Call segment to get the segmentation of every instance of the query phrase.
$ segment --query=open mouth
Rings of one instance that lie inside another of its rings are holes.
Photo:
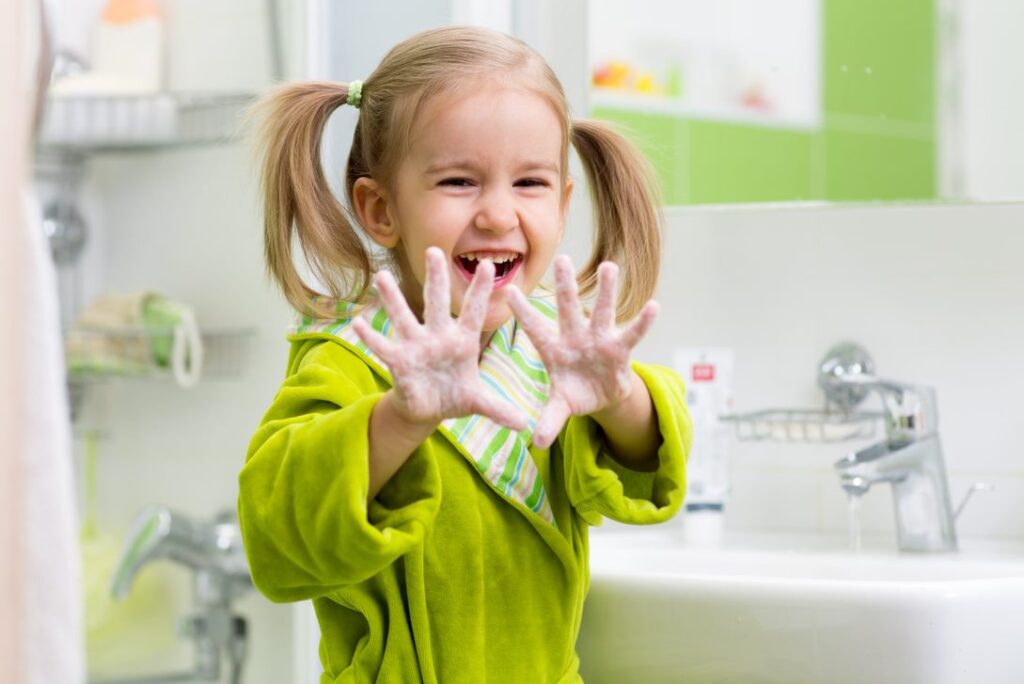
[[[471,280],[480,262],[485,259],[492,261],[495,267],[494,285],[497,287],[512,280],[523,261],[523,254],[516,252],[468,252],[456,256],[454,260],[458,269],[467,279]]]

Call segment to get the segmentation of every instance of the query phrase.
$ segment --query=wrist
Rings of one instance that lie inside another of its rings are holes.
[[[658,450],[661,443],[661,438],[652,397],[643,380],[635,371],[631,370],[632,376],[632,388],[627,398],[616,405],[590,415],[602,430],[614,459],[627,468],[639,471],[655,471],[658,466]]]
[[[437,428],[438,422],[434,420],[420,420],[407,415],[400,410],[395,399],[394,389],[389,389],[379,401],[376,410],[382,411],[392,429],[396,431],[396,435],[414,442],[419,443]]]
[[[436,426],[409,420],[403,417],[397,409],[393,390],[383,394],[374,406],[370,419],[368,440],[369,444],[369,487],[367,493],[367,501],[372,500],[412,454],[427,438]]]
[[[600,424],[606,424],[616,420],[630,411],[630,402],[635,401],[637,397],[642,396],[646,393],[637,389],[646,390],[643,381],[635,371],[630,368],[630,389],[625,395],[613,403],[602,408],[590,414],[591,417]]]

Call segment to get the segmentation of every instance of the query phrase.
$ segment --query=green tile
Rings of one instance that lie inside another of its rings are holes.
[[[826,0],[823,4],[823,88],[824,112],[875,117],[882,115],[891,120],[933,125],[935,116],[936,80],[935,72],[936,20],[935,0]]]
[[[681,119],[668,115],[602,107],[594,109],[591,114],[593,118],[610,122],[642,151],[653,166],[661,190],[663,202],[668,205],[685,204],[687,196],[683,171],[685,167],[683,158],[684,150],[684,125]]]
[[[860,133],[843,130],[825,129],[826,199],[834,201],[933,199],[937,193],[935,144],[933,140],[868,132]]]
[[[699,121],[690,121],[688,125],[688,146],[690,203],[709,203],[791,201],[817,198],[811,176],[814,166],[815,132],[788,129]]]

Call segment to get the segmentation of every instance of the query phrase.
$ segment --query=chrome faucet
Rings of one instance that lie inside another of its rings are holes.
[[[905,551],[956,551],[958,547],[954,513],[948,489],[947,478],[937,426],[938,419],[935,392],[931,387],[899,383],[875,377],[872,362],[864,350],[852,344],[844,344],[832,349],[820,367],[818,381],[831,400],[846,406],[861,401],[871,390],[879,393],[885,408],[886,422],[886,437],[883,441],[850,454],[835,463],[842,487],[851,496],[863,496],[875,483],[887,483],[892,486],[899,549]]]
[[[247,629],[245,618],[232,612],[231,601],[252,587],[239,528],[233,513],[225,512],[208,522],[198,523],[165,507],[154,506],[145,509],[138,515],[128,536],[110,586],[112,596],[118,600],[127,595],[136,575],[148,562],[165,557],[191,568],[194,572],[193,593],[196,611],[179,623],[179,634],[194,641],[194,667],[192,671],[119,680],[106,680],[102,684],[152,684],[189,681],[221,681],[222,653],[226,654],[230,667],[230,682],[239,682],[246,651]]]

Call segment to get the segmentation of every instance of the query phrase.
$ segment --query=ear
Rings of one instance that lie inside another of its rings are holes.
[[[356,180],[352,190],[353,208],[362,226],[366,232],[375,242],[383,247],[391,249],[397,245],[400,237],[396,222],[392,218],[385,188],[378,182],[370,178],[363,177]]]
[[[559,244],[564,234],[568,209],[575,185],[574,181],[571,177],[567,177],[566,183],[564,187],[560,210],[561,218],[561,224],[559,238]]]

